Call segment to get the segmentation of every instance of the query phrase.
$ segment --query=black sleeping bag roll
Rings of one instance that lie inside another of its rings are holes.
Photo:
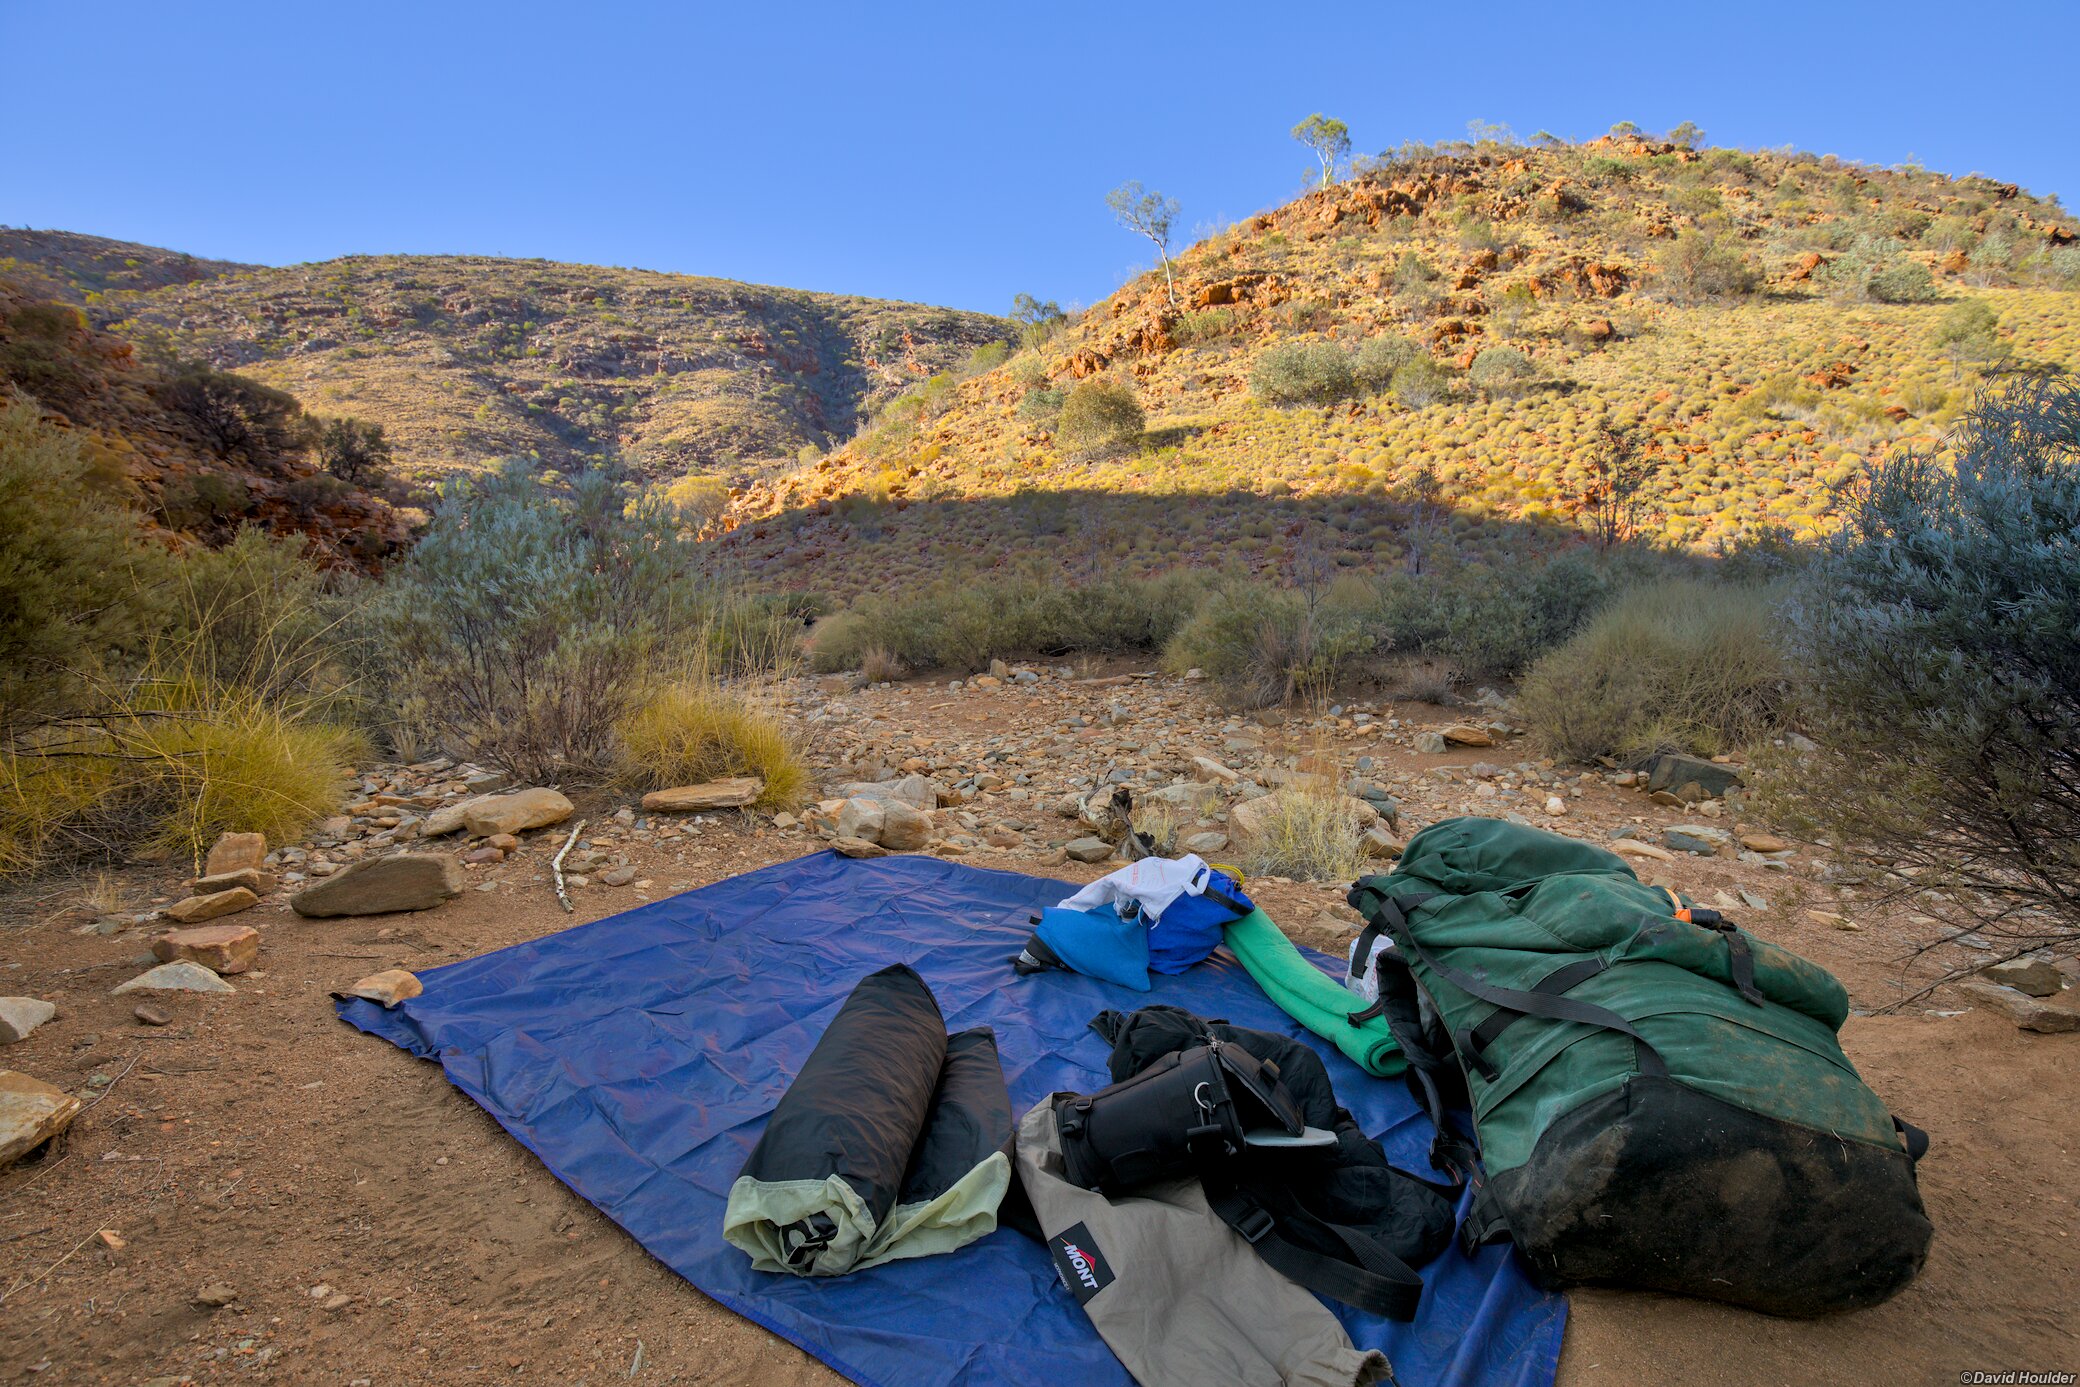
[[[894,965],[863,978],[841,1008],[773,1112],[730,1194],[724,1220],[725,1237],[748,1253],[759,1270],[830,1276],[900,1258],[951,1250],[991,1231],[1009,1176],[1010,1105],[992,1033],[985,1029],[948,1038],[938,1005],[921,977],[906,965]]]

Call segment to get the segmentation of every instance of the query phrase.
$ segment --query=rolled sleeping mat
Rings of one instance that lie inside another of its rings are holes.
[[[1354,1024],[1350,1016],[1365,1010],[1365,1002],[1305,958],[1261,909],[1225,926],[1224,942],[1267,996],[1289,1016],[1334,1045],[1367,1072],[1380,1077],[1397,1077],[1407,1064],[1383,1017],[1375,1016]]]
[[[991,1035],[950,1045],[938,1005],[920,976],[906,965],[893,965],[864,978],[846,1000],[775,1109],[730,1193],[724,1217],[724,1237],[749,1254],[758,1270],[813,1276],[835,1275],[899,1258],[951,1250],[994,1229],[994,1214],[1009,1179],[1009,1157],[993,1146],[956,1175],[952,1169],[979,1149],[980,1135],[999,1126],[1008,1139],[1010,1106]],[[928,1140],[933,1126],[944,1126],[944,1134]]]

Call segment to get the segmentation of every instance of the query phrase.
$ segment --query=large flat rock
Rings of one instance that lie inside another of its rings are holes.
[[[289,902],[298,915],[317,918],[382,914],[430,909],[461,893],[465,883],[458,859],[447,853],[407,853],[361,861],[298,892]]]
[[[186,898],[167,908],[165,912],[169,918],[183,924],[194,924],[242,911],[258,903],[259,898],[254,891],[244,886],[234,886],[229,888]]]
[[[0,997],[0,1044],[14,1043],[23,1039],[57,1014],[55,1005],[42,999],[26,997]]]
[[[262,938],[256,929],[242,925],[206,925],[172,931],[154,940],[152,947],[155,956],[163,962],[187,961],[199,964],[220,975],[241,973],[247,970],[257,958]]]
[[[558,791],[545,788],[533,788],[509,794],[488,796],[468,806],[463,815],[463,825],[474,836],[488,836],[499,833],[518,833],[528,829],[550,826],[568,819],[574,811],[573,803]]]
[[[748,776],[731,778],[701,784],[663,789],[647,793],[642,800],[642,808],[652,812],[694,812],[745,807],[754,803],[764,791],[765,783],[761,777]]]

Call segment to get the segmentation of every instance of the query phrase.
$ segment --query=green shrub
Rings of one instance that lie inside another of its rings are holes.
[[[1907,450],[1876,468],[1846,527],[1803,585],[1790,628],[1804,678],[1802,721],[1820,748],[1772,783],[1770,799],[1804,828],[1869,847],[1878,860],[1898,864],[1918,889],[1943,888],[1943,900],[2019,950],[2047,943],[2070,953],[2080,941],[2080,671],[2080,563],[2074,559],[2074,536],[2080,533],[2080,386],[2055,379],[2023,381],[2003,395],[1981,397],[1954,436],[1955,462],[1932,448]]]
[[[1720,586],[1697,580],[1668,580],[1629,590],[1603,610],[1578,635],[1534,664],[1520,688],[1518,708],[1542,748],[1554,755],[1584,761],[1600,756],[1629,757],[1665,750],[1707,755],[1746,749],[1780,727],[1790,674],[1778,638],[1779,625],[1769,590]]]
[[[1514,679],[1539,658],[1572,637],[1625,584],[1627,574],[1574,553],[1538,561],[1521,561],[1498,567],[1481,564],[1450,564],[1424,575],[1392,574],[1377,581],[1369,618],[1377,630],[1381,647],[1447,660],[1461,676],[1473,679]]]
[[[860,669],[869,656],[877,653],[912,671],[950,670],[964,672],[985,668],[991,659],[1040,654],[1149,652],[1161,648],[1197,607],[1201,590],[1198,577],[1181,573],[1150,579],[1118,579],[1073,587],[1052,576],[1015,577],[986,583],[956,582],[905,597],[865,597],[848,610],[816,624],[809,639],[811,667],[825,673]]]
[[[1063,400],[1056,433],[1063,447],[1075,456],[1093,456],[1138,442],[1145,427],[1144,412],[1130,387],[1098,376],[1075,385]]]
[[[1538,380],[1538,368],[1529,356],[1515,348],[1491,347],[1480,351],[1469,366],[1466,379],[1472,387],[1489,396],[1512,397],[1523,394]]]
[[[1017,412],[1020,419],[1052,430],[1061,415],[1067,392],[1061,389],[1042,385],[1028,390],[1022,398]]]
[[[1257,358],[1250,376],[1251,391],[1257,398],[1276,405],[1333,403],[1354,393],[1356,384],[1351,358],[1341,347],[1329,342],[1286,342],[1272,347]]]
[[[1958,364],[1987,364],[2002,359],[2007,353],[2007,345],[1999,333],[1999,315],[1982,299],[1965,299],[1956,303],[1944,313],[1931,337],[1931,345]]]
[[[81,432],[47,423],[33,400],[0,397],[0,746],[12,741],[45,719],[74,709],[90,681],[113,674],[126,654],[138,654],[156,623],[154,593],[172,564],[163,550],[140,542],[139,517],[113,489],[93,483]]]
[[[1407,408],[1423,408],[1445,397],[1450,385],[1450,376],[1435,360],[1427,356],[1419,356],[1394,371],[1390,388],[1396,400]]]
[[[1694,303],[1752,295],[1761,284],[1761,273],[1735,240],[1686,228],[1660,250],[1656,258],[1657,279],[1661,289],[1677,302]]]
[[[1418,357],[1421,351],[1414,342],[1397,334],[1388,333],[1367,338],[1358,347],[1352,358],[1351,369],[1357,384],[1368,392],[1376,394],[1388,388],[1395,373]]]
[[[1231,582],[1215,587],[1194,615],[1176,631],[1163,649],[1163,665],[1177,673],[1199,667],[1231,701],[1243,707],[1269,706],[1301,698],[1324,697],[1351,673],[1356,662],[1375,648],[1376,636],[1365,620],[1364,607],[1336,597],[1322,597],[1258,582]]]
[[[526,460],[513,460],[495,473],[451,489],[424,536],[364,610],[375,664],[368,684],[388,697],[392,734],[407,746],[448,745],[530,781],[580,780],[606,772],[614,729],[671,653],[699,642],[713,605],[693,542],[682,538],[677,515],[653,498],[632,499],[616,477],[596,470],[550,487]]]
[[[1280,876],[1302,881],[1349,883],[1366,870],[1366,854],[1362,828],[1340,795],[1332,789],[1320,790],[1286,787],[1273,793],[1262,811],[1261,828],[1239,846],[1240,865],[1252,876]]]
[[[1832,294],[1846,299],[1896,303],[1928,301],[1936,296],[1933,278],[1927,267],[1901,253],[1898,242],[1864,233],[1856,237],[1835,259],[1822,266],[1814,278]]]

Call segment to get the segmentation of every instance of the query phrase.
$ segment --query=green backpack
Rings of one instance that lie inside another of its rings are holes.
[[[1849,1010],[1843,986],[1828,972],[1638,878],[1622,858],[1599,847],[1502,820],[1460,817],[1428,826],[1409,842],[1394,872],[1357,882],[1350,902],[1394,947],[1376,951],[1380,1000],[1356,1018],[1383,1015],[1411,1065],[1406,1076],[1439,1125],[1433,1161],[1476,1187],[1463,1236],[1469,1248],[1508,1237],[1541,1284],[1602,1283],[1698,1295],[1780,1314],[1801,1316],[1876,1304],[1906,1285],[1922,1267],[1932,1235],[1913,1174],[1927,1139],[1893,1117],[1860,1078],[1836,1039]],[[1478,1151],[1445,1118],[1462,1100],[1473,1112]],[[1351,957],[1366,960],[1373,940],[1362,936]]]

